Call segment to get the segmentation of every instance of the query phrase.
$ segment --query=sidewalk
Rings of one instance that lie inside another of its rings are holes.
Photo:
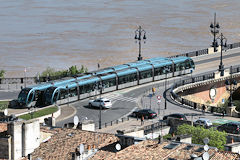
[[[131,118],[127,121],[121,122],[121,120],[118,124],[114,124],[111,126],[106,126],[108,127],[103,126],[102,129],[98,129],[95,131],[99,132],[108,133],[117,134],[117,130],[122,130],[126,131],[135,129],[144,127],[145,126],[149,125],[159,120],[155,118],[155,119],[144,120],[144,124],[142,125],[141,126],[141,121],[139,118],[138,120],[135,118]]]
[[[58,122],[69,118],[75,115],[76,114],[76,110],[73,106],[69,105],[70,106],[66,105],[62,105],[64,106],[60,106],[61,112],[60,116],[56,118],[56,122]],[[27,108],[21,109],[16,109],[8,108],[8,115],[12,115],[27,114],[29,113],[29,110]],[[44,109],[43,107],[42,109]]]

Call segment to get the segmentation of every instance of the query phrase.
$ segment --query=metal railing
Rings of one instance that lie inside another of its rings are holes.
[[[102,124],[101,123],[102,128],[105,128],[109,126],[113,126],[115,124],[124,123],[122,122],[129,121],[130,117],[128,116],[126,117],[124,117],[120,119],[115,120]],[[96,129],[100,126],[98,126],[98,122],[95,123],[95,127]]]
[[[171,86],[171,91],[170,93],[172,97],[175,101],[177,101],[183,105],[187,106],[193,109],[201,109],[202,104],[191,101],[183,98],[179,95],[178,94],[177,95],[178,91],[174,92],[174,90],[179,88],[180,87],[185,85],[192,84],[203,81],[208,80],[214,80],[215,78],[215,73],[213,72],[214,73],[210,73],[187,79],[182,80],[175,83]],[[214,106],[206,105],[206,109],[212,113],[214,112],[221,113],[222,113],[222,108]],[[230,74],[239,73],[240,71],[240,67],[238,64],[237,66],[233,66],[232,71]],[[183,90],[182,88],[181,92]]]

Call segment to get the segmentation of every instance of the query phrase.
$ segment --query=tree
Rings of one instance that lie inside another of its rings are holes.
[[[77,70],[76,64],[75,66],[71,66],[69,69],[69,71],[70,75],[76,75],[78,72],[78,68]]]
[[[42,72],[41,77],[55,76],[56,74],[56,72],[54,68],[49,67],[48,66],[46,70]]]
[[[0,70],[0,78],[4,78],[5,70]]]
[[[213,128],[208,129],[204,129],[204,128],[199,126],[197,127],[191,126],[186,124],[182,124],[184,125],[179,126],[177,130],[177,135],[188,134],[192,135],[192,143],[199,144],[200,144],[204,145],[203,140],[204,138],[208,137],[209,139],[210,140],[208,145],[211,146],[216,147],[221,150],[223,150],[226,143],[226,138],[227,134],[225,132],[221,132],[213,129]]]
[[[79,72],[80,73],[84,73],[88,72],[88,69],[82,65],[81,64],[81,68]]]
[[[84,73],[88,71],[88,69],[82,65],[80,70],[78,70],[76,64],[75,66],[71,66],[68,70],[55,71],[55,69],[50,67],[47,67],[47,69],[41,73],[40,78],[43,77],[51,77],[50,80],[52,80],[59,79],[64,77],[71,76],[81,73]]]

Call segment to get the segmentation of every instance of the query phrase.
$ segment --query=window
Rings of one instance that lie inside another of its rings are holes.
[[[120,76],[119,79],[119,84],[122,84],[135,81],[137,80],[137,73],[133,73],[135,74],[124,75],[126,76]]]
[[[141,71],[140,74],[140,79],[143,79],[152,77],[152,70],[148,70],[146,71]]]
[[[154,74],[155,76],[162,75],[164,73],[163,69],[164,71],[163,67],[159,67],[161,68],[155,68],[155,73]]]
[[[77,96],[78,92],[77,94],[77,87],[73,87],[75,88],[70,88],[69,91],[70,97]]]
[[[105,88],[109,88],[109,87],[117,85],[116,84],[116,78],[111,78],[113,79],[103,80],[103,84]]]

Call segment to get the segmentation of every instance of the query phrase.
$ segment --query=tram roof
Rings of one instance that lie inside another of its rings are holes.
[[[135,68],[128,68],[130,69],[120,70],[122,71],[117,71],[117,75],[120,76],[128,75],[129,74],[136,73],[137,69]]]
[[[96,82],[100,80],[100,78],[98,77],[92,77],[88,79],[84,79],[78,82],[79,85],[84,85],[90,83]]]
[[[163,57],[155,57],[153,58],[152,58],[144,60],[145,61],[153,62],[158,61],[169,61],[169,58]]]
[[[172,60],[176,63],[181,62],[186,60],[190,60],[192,58],[180,56],[178,57],[172,58]]]

